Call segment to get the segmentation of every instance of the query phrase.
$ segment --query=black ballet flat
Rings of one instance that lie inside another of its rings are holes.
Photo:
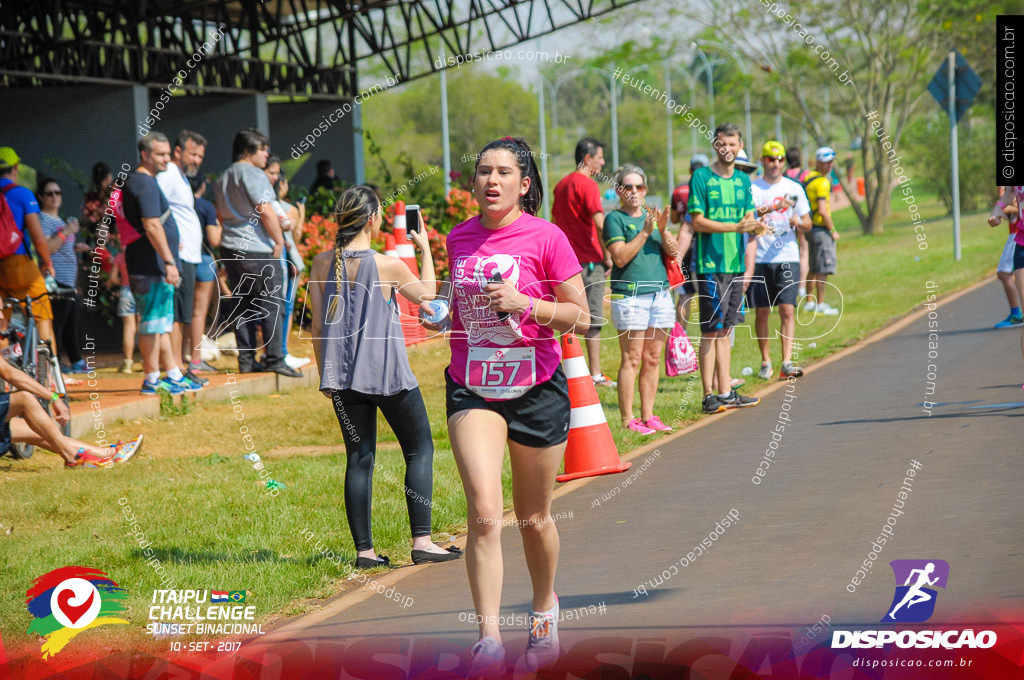
[[[369,569],[381,567],[390,567],[390,559],[386,556],[379,556],[375,559],[364,557],[357,557],[355,563],[356,568],[363,569]]]
[[[446,548],[446,553],[435,553],[427,551],[417,550],[411,550],[411,556],[414,564],[432,563],[449,561],[457,559],[463,555],[463,551],[455,545]]]

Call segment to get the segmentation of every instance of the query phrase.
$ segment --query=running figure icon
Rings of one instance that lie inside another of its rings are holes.
[[[904,584],[904,586],[908,586],[916,573],[918,574],[917,581],[910,588],[899,604],[887,615],[895,620],[895,612],[905,605],[908,609],[915,604],[927,601],[932,599],[932,595],[920,589],[924,585],[933,586],[940,578],[929,579],[929,575],[933,573],[935,569],[934,563],[929,562],[924,569],[919,569],[911,570],[910,574]]]
[[[880,622],[886,623],[899,622],[922,622],[928,620],[934,612],[939,588],[945,589],[949,574],[949,566],[946,561],[938,559],[895,560],[890,563],[894,573],[895,583],[895,591],[888,612]]]

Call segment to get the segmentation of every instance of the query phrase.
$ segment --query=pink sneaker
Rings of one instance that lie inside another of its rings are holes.
[[[643,425],[652,430],[666,432],[672,432],[673,428],[663,423],[658,415],[653,415],[648,420],[643,422]]]
[[[639,418],[634,418],[627,423],[626,427],[642,435],[649,435],[655,433],[656,430],[653,429],[644,424]]]

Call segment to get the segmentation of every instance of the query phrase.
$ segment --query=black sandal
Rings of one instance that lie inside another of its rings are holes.
[[[460,558],[463,554],[463,550],[453,545],[446,548],[446,553],[436,553],[428,551],[418,550],[411,550],[411,556],[414,564],[430,563],[451,561]]]

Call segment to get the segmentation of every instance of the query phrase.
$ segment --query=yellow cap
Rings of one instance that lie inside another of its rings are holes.
[[[13,148],[5,146],[0,148],[0,169],[6,169],[17,165],[20,161],[20,159]]]
[[[762,157],[778,157],[785,156],[786,151],[784,146],[779,142],[774,140],[770,140],[764,143],[762,150]]]

